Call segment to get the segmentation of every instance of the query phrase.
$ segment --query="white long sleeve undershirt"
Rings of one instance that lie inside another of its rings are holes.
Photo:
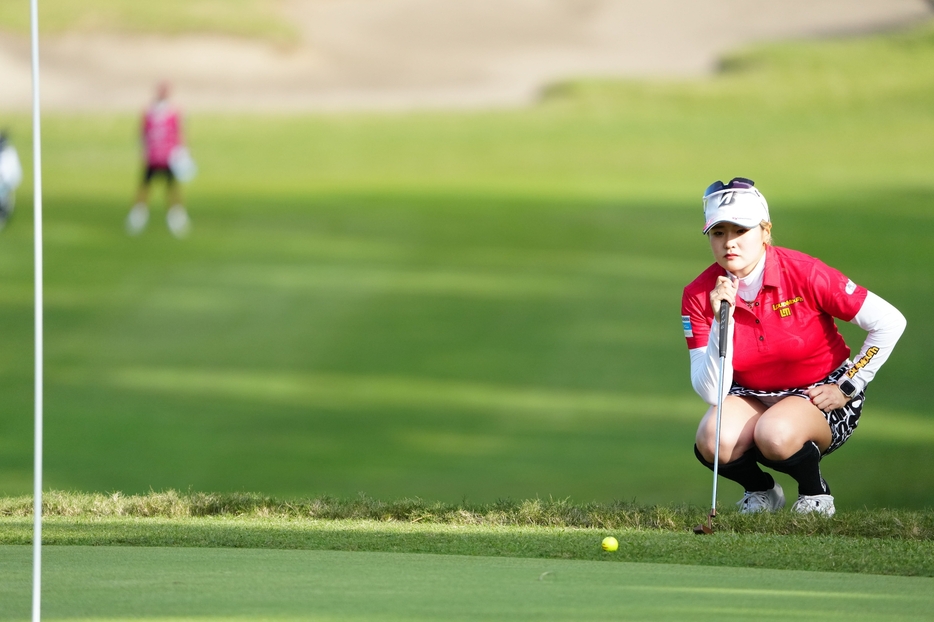
[[[711,405],[716,405],[718,401],[719,371],[719,343],[720,327],[719,322],[715,319],[711,327],[706,347],[692,349],[689,351],[691,363],[691,379],[694,390],[705,402]],[[728,324],[727,348],[724,369],[724,396],[731,386],[733,373],[732,365],[733,343],[733,322],[731,318]]]
[[[850,380],[862,392],[888,358],[907,325],[905,317],[893,305],[869,291],[867,297],[857,314],[850,322],[869,332],[858,354],[853,360],[858,365],[866,356],[870,348],[878,348],[877,352],[865,362]]]
[[[907,324],[906,319],[894,306],[871,292],[867,292],[867,297],[856,316],[850,322],[867,331],[867,337],[854,361],[865,361],[850,380],[862,392],[890,355]],[[707,347],[690,349],[691,379],[694,390],[706,403],[714,406],[717,402],[717,392],[719,381],[719,323],[714,319],[709,335]],[[729,325],[728,343],[724,379],[724,394],[728,391],[732,383],[733,322],[731,318]],[[865,360],[870,348],[878,348],[874,355]]]

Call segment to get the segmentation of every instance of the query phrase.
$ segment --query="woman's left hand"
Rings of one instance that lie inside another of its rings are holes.
[[[822,411],[827,412],[841,408],[846,405],[849,400],[836,384],[823,384],[808,388],[807,393],[811,402]]]

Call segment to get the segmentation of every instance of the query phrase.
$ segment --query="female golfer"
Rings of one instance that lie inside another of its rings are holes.
[[[722,329],[729,332],[723,387],[729,387],[722,406],[718,474],[741,485],[746,493],[738,504],[742,513],[779,510],[786,504],[781,486],[759,464],[791,476],[798,484],[798,497],[791,510],[801,513],[817,512],[830,517],[835,511],[834,500],[820,470],[821,458],[840,447],[856,428],[865,397],[865,388],[888,357],[907,324],[899,310],[814,257],[771,244],[771,223],[767,202],[751,180],[737,177],[726,184],[718,181],[708,187],[703,197],[705,222],[702,233],[707,234],[715,262],[683,290],[682,321],[690,354],[692,387],[710,406],[699,425],[694,453],[703,464],[712,470],[715,448],[719,371],[718,337]],[[869,333],[853,361],[833,318],[854,323]],[[721,304],[730,304],[728,327],[721,327],[716,319]]]

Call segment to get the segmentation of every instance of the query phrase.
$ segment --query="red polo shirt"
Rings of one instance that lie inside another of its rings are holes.
[[[810,386],[824,378],[850,357],[850,350],[837,329],[834,318],[849,321],[857,314],[867,296],[867,290],[817,259],[793,250],[770,246],[766,252],[762,287],[751,307],[738,300],[734,314],[733,365],[735,382],[746,388],[766,391]],[[719,276],[726,276],[726,270],[714,263],[684,289],[682,301],[682,320],[689,349],[706,347],[714,314],[708,298]]]

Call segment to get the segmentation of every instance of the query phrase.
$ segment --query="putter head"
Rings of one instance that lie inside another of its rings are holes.
[[[710,535],[714,533],[712,522],[713,519],[716,515],[716,510],[712,508],[708,515],[706,524],[699,524],[694,527],[694,531],[695,535]]]

